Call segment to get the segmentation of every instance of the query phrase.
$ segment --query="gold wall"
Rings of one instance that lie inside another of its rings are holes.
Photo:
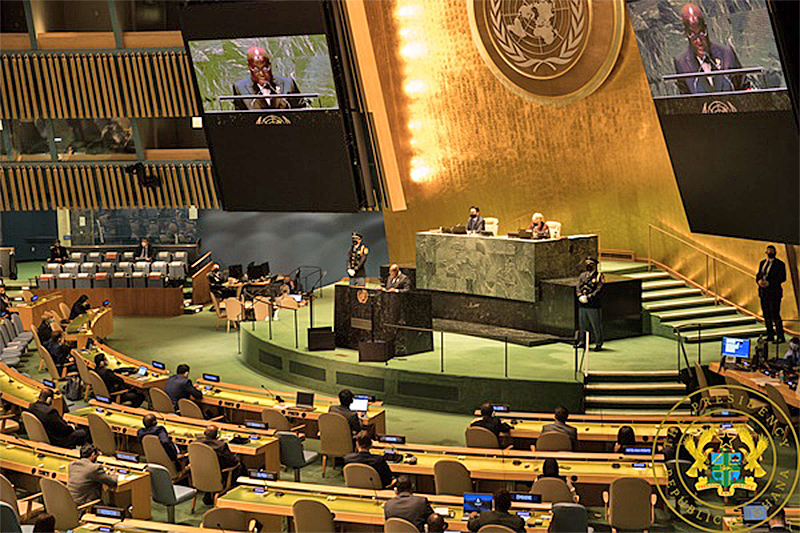
[[[602,249],[634,250],[639,257],[647,256],[649,223],[671,230],[747,269],[754,269],[763,255],[764,243],[737,239],[691,235],[629,20],[619,59],[609,78],[593,95],[569,106],[555,107],[537,105],[512,94],[491,73],[479,55],[470,32],[465,0],[366,0],[367,16],[408,210],[384,213],[390,256],[396,263],[415,260],[415,232],[465,221],[470,204],[479,204],[483,215],[500,218],[500,232],[516,229],[515,220],[539,210],[550,220],[562,221],[565,234],[598,233]],[[680,263],[680,271],[695,279],[704,277],[706,259],[700,254],[661,240],[655,242],[653,257]],[[718,286],[725,286],[730,298],[758,312],[755,283],[728,267],[718,269]],[[784,317],[797,319],[797,306],[790,283],[785,284]]]

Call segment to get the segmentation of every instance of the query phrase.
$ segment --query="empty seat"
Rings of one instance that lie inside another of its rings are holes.
[[[67,273],[62,273],[58,275],[55,281],[56,288],[61,289],[69,289],[74,288],[74,281],[73,274]]]
[[[136,261],[133,266],[133,268],[134,272],[138,272],[149,273],[151,264],[147,261]]]
[[[108,262],[117,263],[120,259],[120,255],[118,252],[114,251],[107,251],[104,255],[104,260]]]
[[[75,288],[92,288],[92,274],[84,272],[80,272],[75,279],[75,285],[74,283]]]
[[[97,270],[97,263],[93,262],[83,262],[80,266],[80,272],[83,273],[89,273],[94,274]]]
[[[39,281],[38,283],[40,288],[45,289],[55,289],[56,285],[55,276],[52,274],[44,274],[39,277]]]
[[[115,268],[115,272],[122,272],[129,275],[133,272],[133,263],[126,261],[122,261],[117,264]]]
[[[177,251],[173,253],[173,260],[175,261],[179,261],[185,264],[188,264],[188,252],[184,251]]]
[[[107,261],[98,264],[97,272],[113,273],[115,271],[114,264],[114,263]]]
[[[62,265],[58,263],[47,263],[44,268],[44,273],[53,275],[54,276],[62,272]]]
[[[100,263],[102,260],[102,256],[101,252],[95,251],[97,252],[91,252],[86,255],[86,260],[90,262]]]
[[[70,261],[73,262],[79,263],[84,261],[84,253],[79,251],[72,251],[74,252],[70,252],[69,257]]]
[[[64,264],[63,264],[61,272],[63,273],[67,273],[76,274],[79,272],[79,263],[77,262],[69,262]]]
[[[156,254],[155,259],[158,261],[169,262],[172,260],[172,256],[171,252],[167,251],[161,251]]]
[[[106,272],[98,272],[94,277],[93,287],[98,288],[111,288],[111,276]]]
[[[168,263],[164,261],[154,261],[150,266],[150,273],[157,272],[155,273],[160,273],[166,277],[168,270]]]
[[[15,339],[24,341],[29,342],[33,340],[33,333],[25,330],[21,319],[18,314],[15,313],[11,315],[11,324],[13,328],[16,335]]]
[[[123,272],[115,272],[111,278],[111,288],[127,288],[129,285],[129,278],[127,274]]]
[[[135,258],[135,252],[133,251],[126,251],[121,254],[121,261],[130,262],[132,262]]]
[[[186,264],[180,261],[173,261],[168,264],[168,278],[171,280],[184,280],[186,277]]]
[[[163,288],[165,285],[165,279],[164,275],[158,272],[151,272],[147,277],[147,281],[146,286],[149,288]]]
[[[143,272],[134,272],[130,278],[130,287],[135,288],[147,288],[147,283],[146,278],[147,274]]]

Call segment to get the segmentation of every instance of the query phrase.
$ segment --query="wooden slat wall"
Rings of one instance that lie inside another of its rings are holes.
[[[64,53],[48,52],[28,54],[8,53],[0,55],[0,119],[63,118],[170,117],[198,116],[199,112],[186,55],[183,51],[168,51],[146,52],[137,51],[118,53]]]
[[[213,182],[211,164],[196,163],[170,164],[146,164],[147,172],[161,177],[161,187],[154,189],[147,189],[140,186],[136,178],[126,173],[123,165],[73,164],[31,165],[0,165],[0,211],[19,211],[46,210],[59,208],[82,209],[115,209],[161,207],[187,207],[193,205],[200,209],[220,209]]]

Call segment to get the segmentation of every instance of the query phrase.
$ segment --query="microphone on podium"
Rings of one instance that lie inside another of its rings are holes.
[[[280,404],[284,403],[284,401],[281,396],[277,395],[274,394],[271,390],[267,388],[262,384],[260,384],[260,387],[268,393],[276,402]]]

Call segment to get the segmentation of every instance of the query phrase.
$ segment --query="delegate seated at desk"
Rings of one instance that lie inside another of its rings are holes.
[[[512,429],[511,426],[494,416],[494,411],[492,403],[484,403],[481,407],[481,419],[475,421],[470,424],[471,427],[475,426],[487,429],[500,438],[501,433],[507,433]]]
[[[142,418],[143,427],[137,430],[137,439],[141,445],[145,436],[152,435],[157,436],[167,455],[175,464],[178,471],[182,468],[179,458],[179,453],[177,448],[166,429],[162,426],[157,424],[157,417],[152,413],[148,413]]]
[[[85,314],[90,308],[91,310],[91,305],[88,300],[88,296],[86,294],[82,294],[72,305],[69,317],[69,321],[71,321],[83,314]]]
[[[469,217],[466,224],[466,229],[468,234],[479,234],[483,231],[485,231],[485,221],[480,214],[480,208],[477,206],[470,207]]]
[[[415,525],[420,532],[424,532],[428,518],[433,514],[433,510],[427,498],[413,494],[411,479],[406,475],[402,475],[397,478],[395,485],[396,496],[388,501],[384,504],[384,515],[385,519],[396,518],[400,518],[408,521]]]
[[[229,468],[234,468],[232,479],[235,480],[239,477],[245,474],[245,469],[243,464],[239,457],[231,451],[228,445],[225,441],[218,438],[218,427],[212,424],[206,427],[203,437],[199,438],[196,442],[204,444],[208,446],[214,451],[218,458],[220,470],[222,471]],[[213,494],[209,493],[204,493],[203,502],[207,505],[213,504]],[[224,482],[225,473],[223,474],[223,486]]]
[[[339,392],[338,398],[339,396],[340,405],[331,405],[328,412],[342,415],[347,421],[352,434],[358,433],[361,429],[361,422],[358,413],[349,409],[354,399],[354,394],[348,389],[344,389]]]
[[[87,440],[87,433],[84,429],[76,428],[66,422],[58,411],[52,406],[54,399],[54,391],[48,388],[41,391],[36,402],[32,403],[29,408],[29,412],[36,416],[42,424],[49,439],[52,445],[67,448],[73,448],[84,444]]]
[[[236,297],[236,289],[224,286],[226,279],[222,274],[219,264],[215,263],[212,267],[211,271],[207,274],[210,290],[218,300],[222,300],[228,297]]]
[[[558,406],[554,411],[555,422],[553,423],[544,425],[541,432],[542,435],[549,433],[557,432],[569,436],[573,443],[573,447],[578,438],[578,433],[576,428],[567,424],[569,413],[567,409],[562,406]]]
[[[511,529],[516,532],[521,533],[525,533],[525,521],[515,514],[509,512],[511,505],[511,497],[509,492],[503,488],[494,493],[494,510],[479,513],[475,512],[471,513],[467,526],[470,532],[477,532],[483,527],[489,525],[497,525],[504,526]]]
[[[88,443],[83,445],[80,452],[80,459],[70,463],[68,469],[68,489],[75,503],[79,506],[101,498],[103,485],[113,488],[117,486],[117,476],[108,474],[102,465],[96,461],[100,454],[96,447]]]
[[[165,383],[164,390],[172,400],[176,411],[178,411],[178,403],[180,399],[192,399],[198,401],[202,400],[202,392],[195,387],[189,378],[190,366],[185,364],[179,364],[174,375],[169,377]]]
[[[532,239],[536,240],[541,239],[547,239],[551,237],[549,228],[545,222],[543,215],[540,213],[535,213],[532,217],[532,222],[528,228],[532,233]]]
[[[381,488],[391,487],[394,483],[392,476],[391,470],[383,455],[375,455],[370,452],[372,444],[372,439],[370,435],[367,431],[363,430],[356,434],[355,439],[357,451],[344,456],[345,465],[353,463],[364,464],[370,466],[376,470],[380,478]]]
[[[409,277],[400,271],[400,267],[396,264],[392,264],[389,269],[389,273],[384,286],[384,290],[390,292],[402,292],[410,290],[410,281]]]
[[[50,256],[48,262],[53,263],[63,263],[68,261],[69,255],[66,248],[61,245],[58,238],[50,248]]]

